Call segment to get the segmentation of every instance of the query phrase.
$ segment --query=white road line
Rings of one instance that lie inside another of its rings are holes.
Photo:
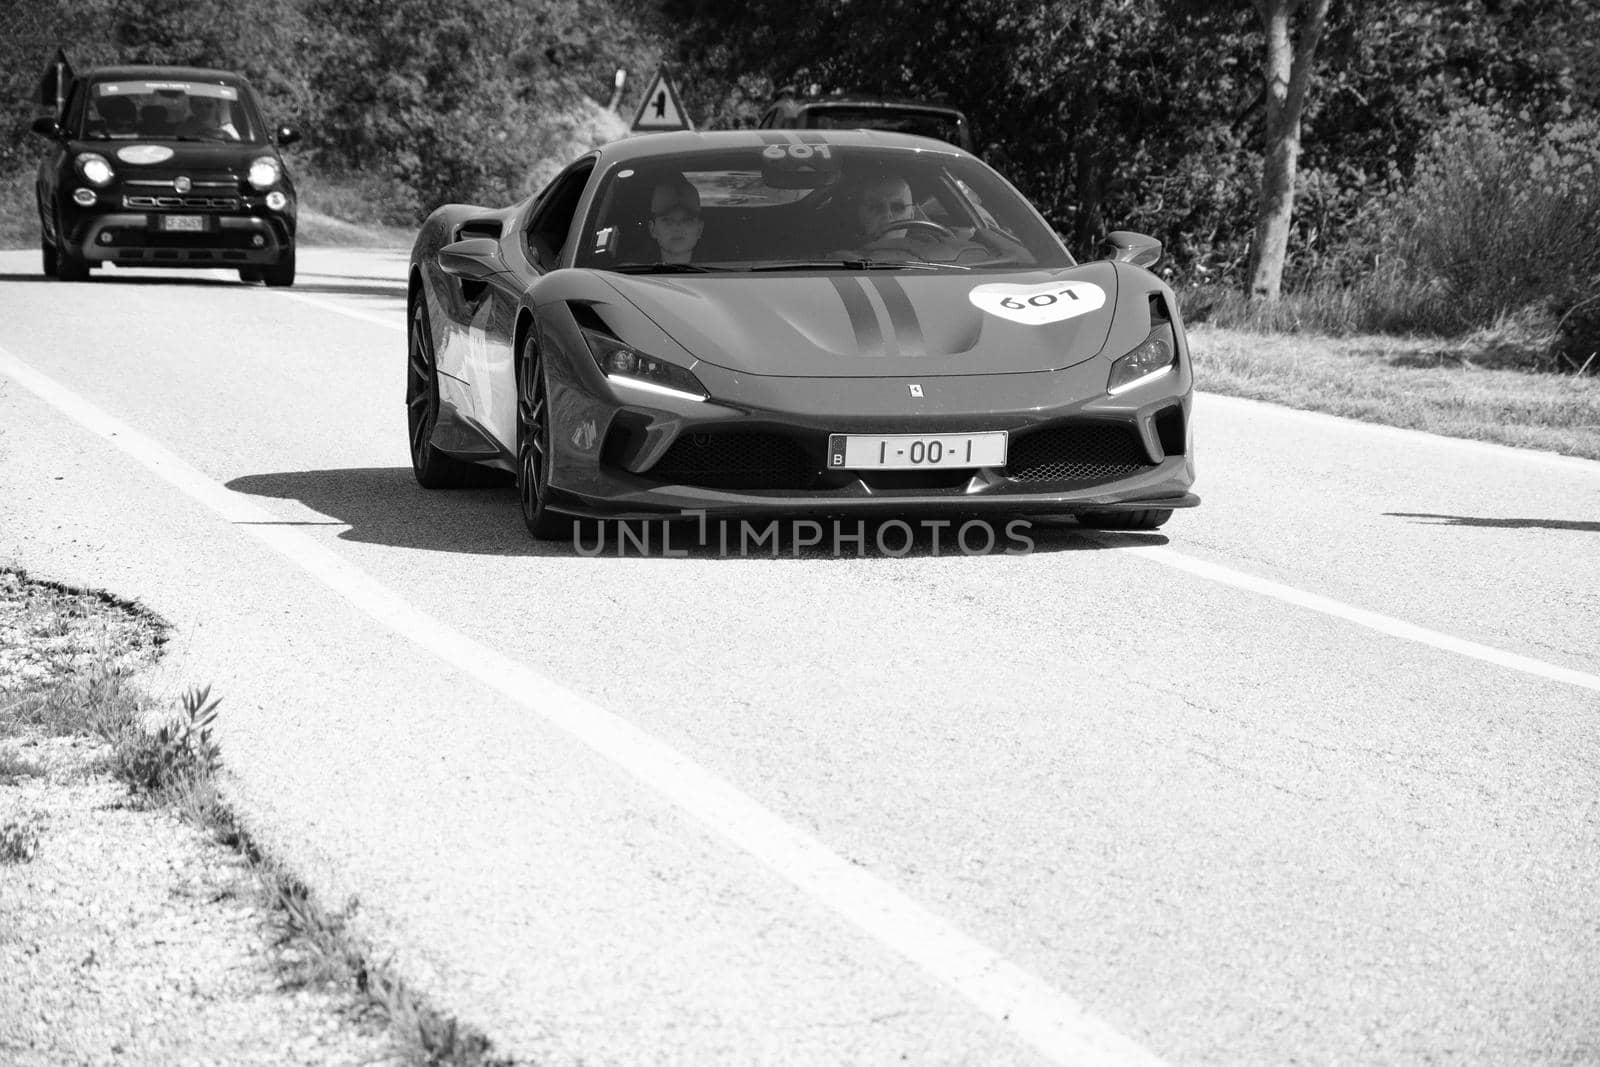
[[[1163,546],[1118,546],[1117,551],[1138,556],[1203,578],[1334,617],[1392,636],[1546,679],[1600,692],[1600,675],[1564,667],[1533,658],[1453,636],[1392,617],[1193,557]]]
[[[194,499],[285,556],[381,624],[572,735],[702,824],[947,986],[1055,1064],[1160,1065],[1163,1061],[1088,1012],[1078,1001],[1017,966],[875,876],[841,858],[813,836],[793,826],[659,740],[563,686],[429,616],[336,553],[294,528],[274,525],[277,517],[247,496],[218,484],[157,443],[0,347],[0,372]]]
[[[324,310],[336,312],[359,320],[401,332],[407,329],[405,314],[397,310],[386,316],[360,309],[343,306],[334,301],[308,295],[290,292],[281,292],[274,295],[291,299]]]

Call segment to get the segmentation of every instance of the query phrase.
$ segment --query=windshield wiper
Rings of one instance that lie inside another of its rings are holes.
[[[611,269],[619,273],[634,274],[650,274],[726,272],[728,268],[714,267],[691,263],[666,263],[630,263],[615,265]]]

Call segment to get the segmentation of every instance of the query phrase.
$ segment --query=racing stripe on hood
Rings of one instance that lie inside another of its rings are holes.
[[[883,336],[876,310],[872,306],[859,279],[834,277],[829,280],[843,303],[854,335],[858,355],[865,357],[882,357],[885,353]]]
[[[793,143],[793,138],[789,135],[781,132],[769,131],[759,131],[759,137],[763,143],[769,145],[787,145]]]
[[[883,303],[889,317],[890,332],[900,356],[919,357],[926,355],[923,332],[915,309],[905,290],[898,280],[891,277],[873,277],[868,280]]]

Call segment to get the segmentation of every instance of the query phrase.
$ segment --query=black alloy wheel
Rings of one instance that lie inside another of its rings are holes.
[[[432,445],[431,438],[439,416],[440,406],[435,353],[424,299],[419,295],[413,303],[408,334],[408,361],[406,395],[408,435],[414,474],[419,484],[428,489],[458,489],[494,484],[495,473],[447,455]]]
[[[551,421],[543,370],[535,342],[531,336],[524,341],[518,364],[518,415],[516,483],[523,519],[532,536],[541,540],[553,540],[571,536],[572,518],[551,511],[548,506],[548,477],[550,466]]]

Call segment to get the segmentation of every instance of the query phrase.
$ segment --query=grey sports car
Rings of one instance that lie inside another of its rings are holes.
[[[416,479],[439,490],[515,478],[525,523],[537,538],[565,535],[574,516],[640,518],[812,515],[1075,516],[1084,526],[1151,530],[1196,503],[1190,417],[1193,374],[1175,293],[1148,269],[1161,255],[1156,240],[1116,231],[1094,262],[1077,263],[1038,212],[1000,175],[970,154],[941,141],[884,132],[754,130],[642,135],[584,154],[535,196],[501,209],[446,204],[426,219],[413,248],[409,274],[408,430]]]

